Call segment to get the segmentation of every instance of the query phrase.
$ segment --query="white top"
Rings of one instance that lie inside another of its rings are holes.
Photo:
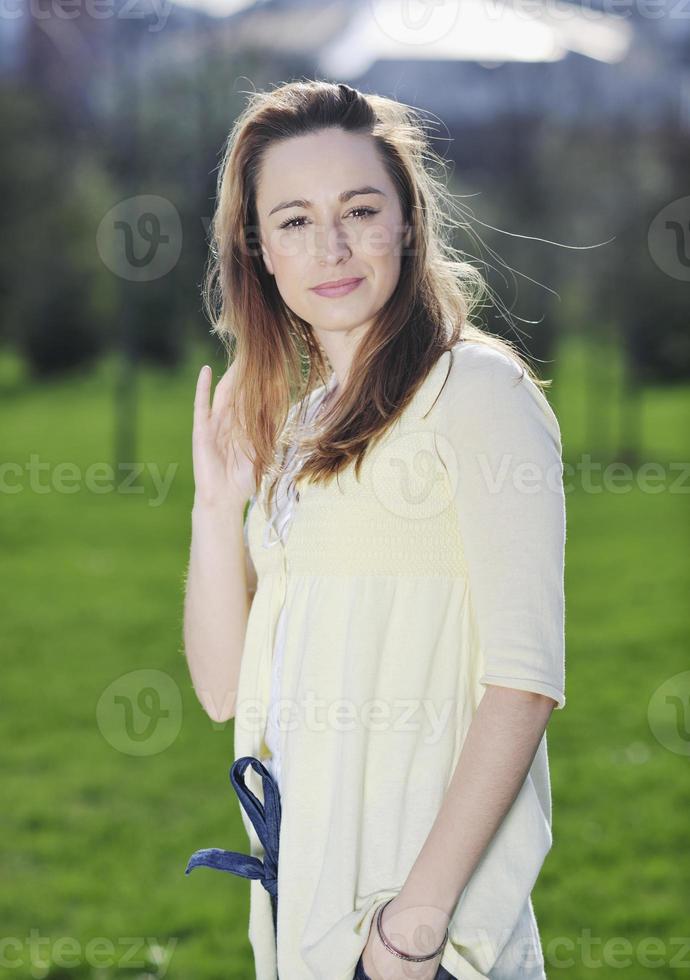
[[[281,760],[279,723],[281,678],[284,650],[286,608],[284,602],[277,621],[272,665],[271,690],[266,730],[264,740],[272,756],[262,759],[281,789]],[[271,518],[264,527],[262,545],[267,550],[280,542],[284,544],[288,527],[292,519],[295,500],[295,486],[291,481],[303,461],[302,455],[297,455],[297,447],[293,443],[286,455],[285,468],[276,488]],[[333,373],[326,385],[311,393],[311,402],[305,414],[305,424],[312,421],[324,399],[337,383],[337,376]],[[249,521],[247,516],[244,529],[245,543],[249,547],[247,532]],[[255,497],[251,500],[250,509],[255,503]],[[276,533],[271,536],[271,528]]]
[[[234,756],[262,756],[278,617],[285,610],[280,690],[286,724],[280,730],[282,816],[278,878],[279,907],[276,942],[269,894],[258,879],[251,880],[249,935],[255,958],[255,980],[351,980],[378,905],[399,893],[432,827],[487,685],[536,691],[565,706],[564,578],[565,501],[559,424],[542,391],[526,376],[520,381],[514,359],[481,343],[462,341],[442,355],[392,427],[370,446],[358,474],[350,464],[331,482],[302,481],[285,543],[262,547],[268,514],[263,483],[248,519],[247,536],[258,582],[249,615],[239,681],[234,730]],[[553,840],[546,732],[523,784],[454,908],[441,964],[459,980],[545,980],[544,960],[530,894]],[[253,855],[262,858],[262,846],[248,817],[241,811]],[[247,786],[259,796],[262,782],[250,768]]]

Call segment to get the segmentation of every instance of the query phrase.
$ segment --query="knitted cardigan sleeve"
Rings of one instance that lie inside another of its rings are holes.
[[[482,654],[483,671],[478,682],[538,692],[555,699],[557,709],[565,706],[564,563],[566,525],[561,438],[558,420],[541,390],[512,357],[477,342],[457,351],[447,382],[450,389],[444,401],[444,443],[451,455],[449,470],[454,476],[454,502],[466,563],[471,598]]]

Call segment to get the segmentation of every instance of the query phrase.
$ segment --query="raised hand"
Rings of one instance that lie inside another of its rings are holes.
[[[253,449],[247,440],[231,439],[234,419],[231,409],[231,400],[237,376],[237,362],[233,362],[216,386],[211,403],[209,399],[211,387],[212,371],[208,365],[204,365],[199,374],[195,391],[192,441],[195,488],[195,505],[210,506],[230,501],[243,504],[254,494],[256,487],[253,471]]]

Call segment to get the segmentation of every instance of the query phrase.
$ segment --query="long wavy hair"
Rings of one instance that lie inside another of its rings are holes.
[[[470,318],[489,292],[485,277],[453,247],[444,207],[452,199],[443,176],[444,162],[430,145],[421,115],[411,107],[382,96],[361,93],[347,85],[312,80],[284,83],[271,90],[250,93],[247,105],[234,122],[224,146],[217,184],[217,206],[210,225],[210,253],[203,284],[203,303],[213,329],[225,345],[230,363],[238,361],[232,408],[236,437],[247,440],[252,450],[256,485],[269,473],[267,497],[270,506],[287,446],[295,439],[309,400],[308,394],[327,380],[327,359],[310,325],[287,307],[264,264],[258,239],[257,184],[266,150],[274,143],[331,127],[371,137],[398,193],[404,221],[412,228],[408,246],[402,250],[400,275],[396,288],[361,341],[343,393],[320,417],[318,426],[300,437],[300,478],[324,483],[354,461],[357,478],[367,448],[397,420],[441,354],[463,340],[479,340],[512,356],[535,383],[545,388],[551,381],[541,381],[511,342],[482,330]]]

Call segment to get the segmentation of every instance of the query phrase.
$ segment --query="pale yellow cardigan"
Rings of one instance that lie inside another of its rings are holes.
[[[268,757],[265,736],[275,627],[283,602],[287,605],[282,681],[282,817],[278,879],[278,934],[276,947],[269,896],[259,881],[252,881],[249,932],[258,980],[328,980],[351,980],[378,904],[398,893],[432,826],[486,683],[540,692],[565,706],[564,591],[565,513],[559,424],[543,393],[507,355],[476,341],[460,343],[439,358],[401,418],[365,459],[359,483],[350,467],[326,488],[299,481],[299,498],[285,542],[263,549],[265,480],[249,513],[246,535],[259,580],[246,631],[235,722],[235,756]],[[548,758],[545,734],[523,786],[463,893],[452,917],[442,965],[459,980],[541,980],[544,976],[542,951],[530,893],[552,843]],[[252,854],[262,858],[263,849],[246,815],[241,811]],[[250,767],[246,775],[249,787],[261,797],[261,781]]]

